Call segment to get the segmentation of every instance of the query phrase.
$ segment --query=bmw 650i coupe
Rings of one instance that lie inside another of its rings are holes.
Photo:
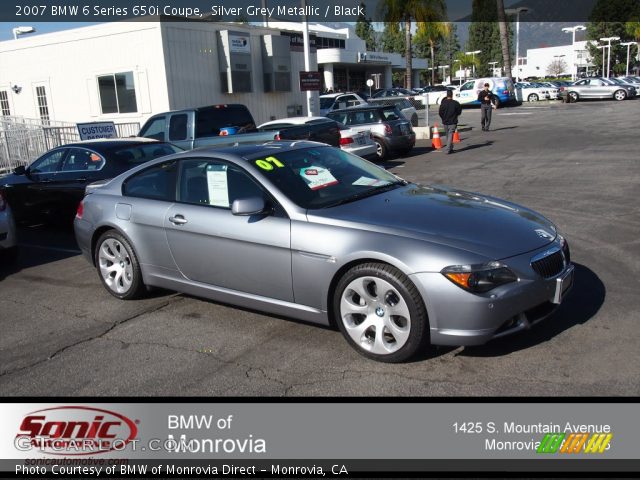
[[[81,250],[96,269],[103,286],[115,297],[126,300],[140,297],[147,287],[160,287],[231,304],[326,325],[337,325],[348,342],[361,354],[385,363],[405,361],[429,345],[477,345],[530,327],[552,314],[572,287],[574,272],[568,244],[550,221],[533,211],[501,199],[444,187],[411,184],[365,160],[330,146],[309,142],[274,142],[266,144],[190,151],[164,157],[134,168],[105,184],[92,188],[79,206],[75,221],[75,234]]]

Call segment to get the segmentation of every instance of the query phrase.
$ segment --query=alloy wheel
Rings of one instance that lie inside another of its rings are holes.
[[[108,288],[114,292],[120,294],[126,293],[131,287],[133,280],[133,270],[131,258],[128,252],[122,243],[116,239],[112,238],[107,238],[101,244],[99,248],[98,257],[100,274]]]

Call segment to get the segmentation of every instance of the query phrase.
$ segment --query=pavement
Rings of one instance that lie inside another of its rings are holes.
[[[70,230],[39,227],[20,230],[21,251],[16,265],[0,264],[0,391],[3,396],[356,396],[595,396],[637,396],[640,392],[640,292],[636,278],[640,269],[640,228],[638,143],[640,99],[618,103],[611,101],[570,104],[544,104],[501,109],[495,112],[491,132],[479,131],[479,110],[465,109],[461,121],[475,128],[463,134],[454,156],[432,151],[427,141],[419,142],[411,156],[389,160],[384,167],[409,180],[422,183],[451,185],[500,197],[531,207],[554,221],[569,240],[577,271],[575,288],[554,316],[531,330],[478,347],[432,348],[411,363],[390,365],[369,361],[350,348],[338,331],[219,304],[162,290],[141,301],[122,302],[112,297],[103,288],[94,269],[79,255]]]

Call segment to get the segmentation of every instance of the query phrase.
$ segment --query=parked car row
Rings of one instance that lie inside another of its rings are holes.
[[[591,77],[579,80],[569,86],[561,87],[560,92],[561,98],[565,101],[570,101],[575,102],[584,99],[613,99],[620,101],[636,97],[637,93],[637,89],[633,84],[614,78]]]

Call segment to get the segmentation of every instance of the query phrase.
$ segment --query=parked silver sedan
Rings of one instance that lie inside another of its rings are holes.
[[[453,189],[410,184],[367,161],[336,148],[310,142],[279,143],[190,151],[146,163],[91,191],[80,206],[75,222],[76,239],[84,255],[96,268],[100,281],[115,298],[134,299],[144,293],[146,284],[325,325],[336,324],[352,347],[367,357],[386,362],[405,361],[428,344],[451,345],[475,345],[525,329],[551,315],[574,283],[568,244],[549,220],[526,208],[499,199]]]
[[[637,92],[634,86],[617,84],[607,79],[596,77],[583,79],[560,89],[560,95],[566,100],[569,96],[574,103],[580,99],[607,99],[611,98],[620,101],[635,97]]]

